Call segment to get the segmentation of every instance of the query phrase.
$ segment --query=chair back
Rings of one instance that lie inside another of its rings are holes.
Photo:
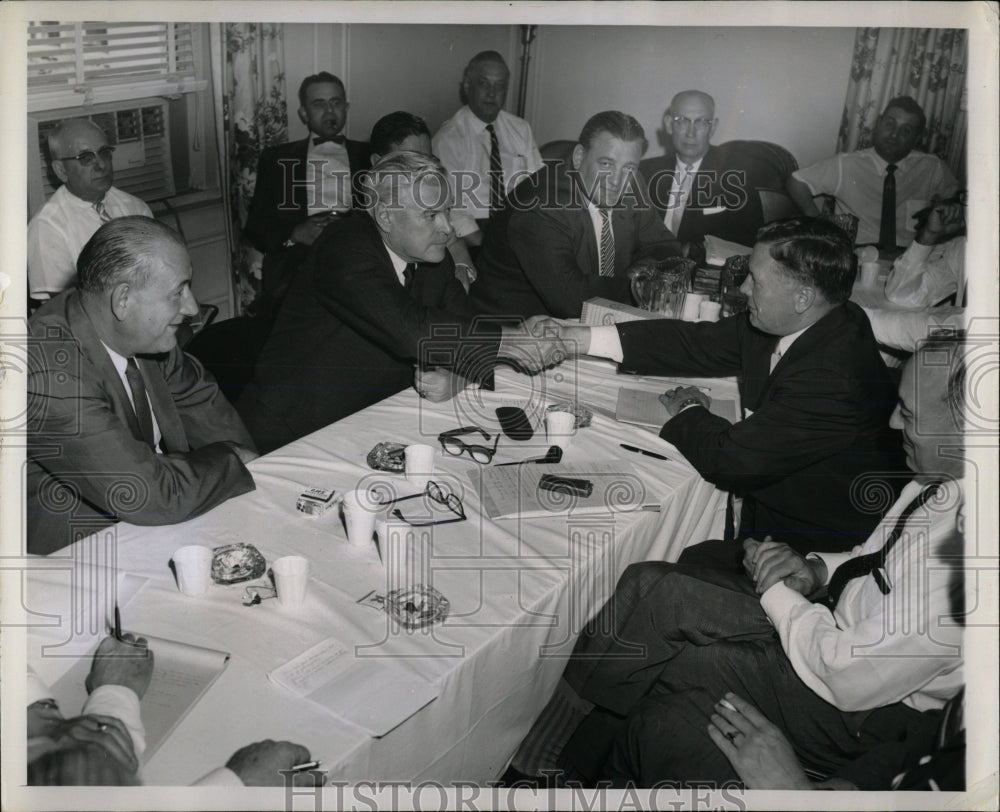
[[[797,205],[787,194],[786,185],[790,176],[799,167],[795,157],[784,147],[770,142],[747,140],[737,140],[723,143],[719,149],[730,154],[732,165],[744,167],[748,173],[747,182],[750,189],[758,193],[765,223],[800,215],[801,211]]]
[[[540,153],[543,161],[569,161],[573,150],[577,142],[574,140],[554,140],[547,143],[540,147]]]
[[[243,316],[214,323],[201,330],[184,349],[189,354],[198,359],[215,378],[222,392],[231,403],[235,404],[244,388],[252,379],[256,362],[269,335],[272,324],[269,320],[257,317]]]

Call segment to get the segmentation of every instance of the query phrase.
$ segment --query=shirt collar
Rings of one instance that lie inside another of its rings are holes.
[[[679,173],[683,171],[697,172],[705,157],[704,155],[695,161],[688,163],[681,159],[680,156],[676,156],[676,160],[675,171]],[[691,166],[690,170],[685,169],[687,166]]]
[[[879,175],[885,175],[888,164],[877,152],[872,146],[867,149],[871,158],[875,165]],[[901,167],[917,157],[920,153],[915,150],[912,150],[905,156],[895,163],[897,169]]]
[[[777,344],[775,351],[779,356],[784,356],[793,343],[812,325],[809,325],[796,332],[786,335],[780,337]]]
[[[102,341],[101,342],[107,352],[120,376],[124,376],[126,373],[128,359],[115,351]]]
[[[485,133],[488,123],[483,121],[475,115],[466,104],[465,110],[467,113],[470,126],[476,134],[481,135]],[[496,119],[492,123],[495,130],[498,129],[498,125],[500,117],[503,113],[502,109]]]
[[[404,259],[394,252],[383,240],[383,243],[388,253],[395,272],[400,284],[405,284],[404,272],[409,262]]]
[[[107,191],[100,201],[91,202],[78,197],[64,184],[60,187],[64,190],[68,200],[74,205],[83,208],[93,209],[97,203],[103,201],[107,204],[108,198],[108,193]]]

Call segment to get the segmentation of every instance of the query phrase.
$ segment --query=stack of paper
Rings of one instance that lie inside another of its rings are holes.
[[[617,421],[659,429],[670,419],[670,415],[659,399],[660,393],[624,387],[620,387],[615,417]],[[736,401],[729,399],[712,398],[709,410],[714,414],[734,423],[739,419]]]

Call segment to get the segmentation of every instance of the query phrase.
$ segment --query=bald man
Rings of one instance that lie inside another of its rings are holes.
[[[686,254],[700,261],[704,255],[704,237],[709,234],[747,246],[754,245],[757,230],[764,222],[758,195],[749,186],[747,160],[731,149],[724,150],[710,144],[718,123],[713,97],[699,90],[686,90],[674,96],[663,118],[664,129],[670,138],[671,146],[666,156],[647,159],[640,164],[640,170],[649,184],[650,198],[667,227],[684,245]]]
[[[74,285],[76,281],[76,262],[82,248],[102,223],[121,216],[133,215],[154,216],[143,200],[114,187],[113,151],[104,132],[87,118],[62,120],[47,136],[52,169],[62,184],[29,222],[27,238],[29,290],[31,298],[44,300]]]

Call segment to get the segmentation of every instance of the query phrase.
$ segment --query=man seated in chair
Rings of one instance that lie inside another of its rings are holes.
[[[29,222],[27,236],[29,294],[32,299],[45,300],[76,284],[77,260],[82,248],[103,223],[117,217],[132,215],[153,216],[148,204],[114,186],[113,147],[109,145],[107,135],[95,124],[85,118],[63,120],[47,135],[51,168],[62,184]]]
[[[865,774],[847,769],[864,754],[921,735],[930,714],[932,723],[963,684],[962,626],[954,617],[954,563],[964,471],[961,449],[965,371],[963,342],[934,340],[923,345],[904,370],[892,424],[903,431],[912,478],[869,538],[849,553],[805,555],[764,537],[744,543],[743,572],[727,572],[662,562],[635,563],[625,571],[612,598],[584,630],[557,690],[513,760],[515,771],[539,776],[543,769],[563,769],[567,778],[651,787],[661,781],[683,786],[718,786],[739,780],[728,748],[715,746],[724,739],[739,749],[748,735],[724,700],[729,691],[749,702],[785,732],[803,766],[823,778],[841,774],[864,789]]]
[[[60,294],[44,304],[31,318],[27,379],[28,423],[26,526],[28,553],[47,554],[120,519],[138,525],[164,525],[185,521],[255,487],[245,464],[258,455],[237,413],[199,363],[177,346],[177,332],[185,317],[199,312],[191,290],[191,259],[177,234],[156,220],[132,215],[104,224],[84,247],[79,258],[77,288]]]
[[[636,169],[648,145],[642,127],[634,117],[618,111],[604,111],[588,119],[572,152],[571,165],[551,163],[512,190],[505,207],[490,224],[478,263],[480,275],[471,292],[475,312],[516,319],[542,313],[564,318],[580,318],[584,301],[595,296],[631,304],[632,300],[628,269],[639,259],[662,259],[680,254],[680,246],[649,203]]]
[[[668,230],[675,234],[684,247],[684,254],[700,262],[705,259],[704,238],[709,234],[747,246],[753,246],[756,231],[763,223],[761,204],[755,189],[750,188],[745,159],[733,150],[724,150],[710,143],[718,124],[713,97],[701,91],[687,90],[675,95],[663,117],[664,128],[670,139],[670,149],[665,156],[645,159],[639,166],[649,185],[649,196]]]
[[[860,245],[875,244],[888,255],[897,253],[898,248],[909,246],[915,235],[914,214],[927,207],[935,196],[941,199],[951,198],[958,190],[958,182],[943,161],[934,155],[914,150],[925,130],[926,116],[919,104],[908,95],[891,99],[877,121],[871,137],[872,147],[835,155],[794,172],[788,182],[788,193],[808,216],[818,216],[819,209],[813,199],[817,195],[830,195],[836,200],[836,213],[853,214],[859,221],[856,243]]]

